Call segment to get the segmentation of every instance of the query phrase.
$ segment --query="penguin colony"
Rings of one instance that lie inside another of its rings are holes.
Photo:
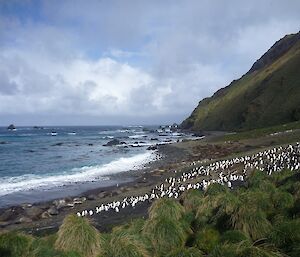
[[[300,168],[300,143],[293,144],[295,145],[282,146],[259,152],[252,155],[248,155],[225,160],[221,160],[205,165],[199,165],[200,161],[192,162],[187,170],[180,175],[177,171],[174,171],[174,176],[165,179],[164,183],[157,185],[149,192],[139,196],[126,197],[120,201],[115,201],[97,206],[92,210],[85,210],[76,213],[79,217],[90,216],[111,210],[118,212],[125,208],[129,207],[134,208],[139,203],[147,201],[151,202],[157,199],[165,197],[172,198],[177,198],[184,192],[191,189],[204,190],[212,183],[218,183],[232,189],[234,184],[242,184],[250,173],[254,170],[259,170],[269,175],[276,172],[279,172],[284,169],[289,169],[293,171],[298,171]]]

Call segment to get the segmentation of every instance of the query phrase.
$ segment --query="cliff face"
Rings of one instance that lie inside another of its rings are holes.
[[[232,82],[226,87],[219,90],[211,97],[203,99],[188,118],[181,123],[182,128],[194,130],[229,130],[250,129],[280,124],[297,120],[300,120],[300,32],[296,34],[288,35],[278,41],[258,60],[253,65],[247,73],[239,79]]]

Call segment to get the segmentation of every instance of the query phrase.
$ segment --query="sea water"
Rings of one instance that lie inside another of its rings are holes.
[[[116,181],[112,175],[140,169],[158,158],[157,152],[146,148],[152,145],[174,142],[185,136],[171,133],[165,134],[156,133],[156,126],[150,126],[146,127],[138,126],[121,127],[117,126],[96,126],[92,127],[46,127],[42,128],[20,127],[13,131],[0,127],[0,207],[26,202],[30,203],[49,200],[68,195],[74,195],[93,188],[111,185],[127,181]],[[113,146],[103,146],[113,139],[117,139],[124,144]]]

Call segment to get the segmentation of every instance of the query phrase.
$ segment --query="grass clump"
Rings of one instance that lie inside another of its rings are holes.
[[[207,227],[203,229],[196,234],[194,245],[199,249],[207,254],[210,253],[219,242],[220,240],[220,234],[216,229],[209,227]]]
[[[153,219],[158,217],[162,217],[171,218],[177,220],[178,220],[183,217],[184,213],[184,209],[182,205],[181,205],[176,201],[172,199],[166,198],[162,198],[157,200],[156,200],[151,206],[149,210],[149,219]]]
[[[183,247],[187,238],[187,234],[181,223],[175,220],[168,218],[162,216],[154,219],[149,219],[145,224],[143,231],[143,235],[149,239],[154,250],[154,251],[160,255],[166,254],[178,247]]]
[[[181,197],[181,201],[183,206],[185,209],[185,211],[190,212],[196,213],[196,212],[198,208],[201,203],[201,199],[203,198],[203,192],[193,189],[191,190],[185,191]]]
[[[220,242],[221,241],[223,243],[239,243],[243,241],[249,241],[250,243],[250,240],[245,234],[240,231],[236,230],[229,230],[222,234]]]
[[[225,186],[218,183],[213,183],[211,184],[207,187],[207,188],[205,192],[205,196],[216,196],[220,194],[224,194],[224,193],[228,192],[228,187]]]
[[[275,226],[274,227],[270,237],[270,241],[289,255],[293,256],[294,251],[299,250],[300,240],[300,219],[294,219],[296,220],[292,220],[288,221],[286,220],[280,223]]]
[[[94,227],[90,225],[87,219],[82,218],[75,215],[68,215],[64,220],[58,232],[57,241],[56,239],[55,245],[56,249],[66,251],[72,251],[77,252],[83,256],[96,257],[101,251],[101,241],[100,236],[98,232]]]
[[[230,215],[230,224],[233,229],[242,231],[244,233],[249,236],[254,240],[258,239],[263,237],[270,231],[271,225],[267,218],[266,214],[260,209],[255,206],[249,206],[241,201],[235,207],[233,211]]]
[[[107,257],[150,257],[150,255],[144,243],[139,235],[140,234],[133,234],[125,230],[117,230],[113,232],[112,233],[107,241],[104,252],[102,256]]]
[[[198,249],[194,247],[186,247],[184,248],[178,248],[169,253],[166,257],[201,257],[205,255]]]
[[[8,232],[0,234],[0,256],[13,257],[25,257],[29,256],[29,252],[31,243],[33,239],[31,237],[21,233],[15,232]]]

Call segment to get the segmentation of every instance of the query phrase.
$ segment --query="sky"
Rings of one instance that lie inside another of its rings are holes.
[[[249,70],[254,62],[278,40],[287,34],[295,33],[300,30],[300,0],[254,0],[250,1],[230,0],[94,0],[0,0],[0,126],[6,126],[12,123],[18,126],[25,125],[126,125],[179,123],[191,113],[201,99],[211,96],[215,91],[229,84],[232,80],[237,79]]]

